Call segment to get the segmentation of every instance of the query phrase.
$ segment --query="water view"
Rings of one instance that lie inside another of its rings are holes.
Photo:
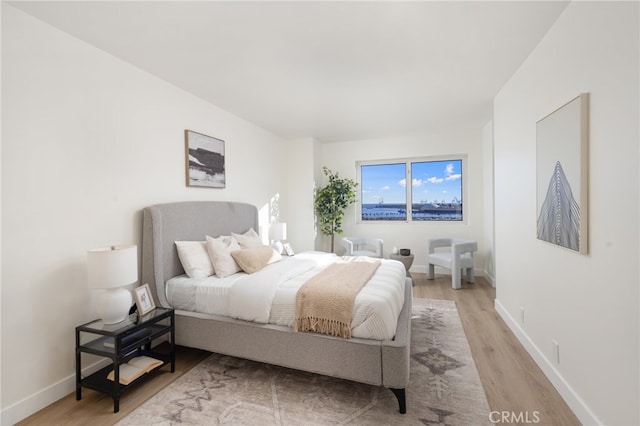
[[[462,221],[462,203],[456,201],[448,203],[413,203],[411,212],[413,221]],[[406,204],[378,203],[374,204],[363,204],[362,209],[362,220],[389,220],[406,221],[407,217]]]

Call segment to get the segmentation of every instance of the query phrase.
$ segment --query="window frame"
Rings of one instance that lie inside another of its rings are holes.
[[[468,164],[468,159],[467,154],[456,154],[454,155],[446,155],[415,157],[409,157],[393,159],[373,160],[366,160],[356,161],[356,181],[358,185],[355,214],[356,214],[356,224],[375,224],[406,223],[464,225],[468,225],[468,217],[469,201],[467,180],[468,172],[467,168]],[[447,161],[461,161],[461,184],[462,220],[414,220],[412,213],[413,198],[412,183],[412,163],[437,162],[444,162]],[[385,219],[373,220],[362,220],[362,192],[364,188],[362,180],[362,166],[388,165],[399,164],[405,164],[405,176],[406,219],[394,220]]]

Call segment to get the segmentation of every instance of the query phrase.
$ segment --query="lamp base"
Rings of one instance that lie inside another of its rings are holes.
[[[96,309],[99,316],[105,324],[114,324],[123,321],[128,315],[132,302],[131,292],[123,288],[105,290],[100,296],[97,301]]]
[[[271,246],[278,254],[282,254],[284,249],[283,244],[280,240],[275,240],[271,245]]]

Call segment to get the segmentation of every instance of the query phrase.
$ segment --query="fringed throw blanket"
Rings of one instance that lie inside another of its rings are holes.
[[[351,338],[351,330],[350,326],[355,298],[363,286],[374,274],[381,262],[369,258],[345,257],[336,263],[332,264],[304,284],[298,291],[296,297],[296,313],[294,325],[294,331],[309,331],[347,338]]]

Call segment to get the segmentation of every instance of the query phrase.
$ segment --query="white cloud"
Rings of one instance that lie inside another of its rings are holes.
[[[454,168],[453,163],[449,163],[445,168],[445,173],[446,175],[450,175],[454,172]]]
[[[454,167],[453,163],[449,163],[445,168],[446,181],[450,181],[460,179],[462,175],[459,173],[455,173]]]
[[[427,178],[427,182],[434,184],[438,184],[443,182],[445,180],[442,178],[438,178],[434,176],[434,177]]]
[[[460,174],[451,174],[445,178],[445,180],[450,181],[459,179],[463,176]]]
[[[386,185],[382,187],[381,186],[380,190],[385,191],[391,190],[389,189],[391,188],[387,185]]]
[[[412,186],[414,187],[418,187],[422,186],[423,182],[421,179],[417,179],[415,177],[412,181]]]
[[[406,179],[403,179],[399,181],[398,184],[403,187],[406,187]]]

